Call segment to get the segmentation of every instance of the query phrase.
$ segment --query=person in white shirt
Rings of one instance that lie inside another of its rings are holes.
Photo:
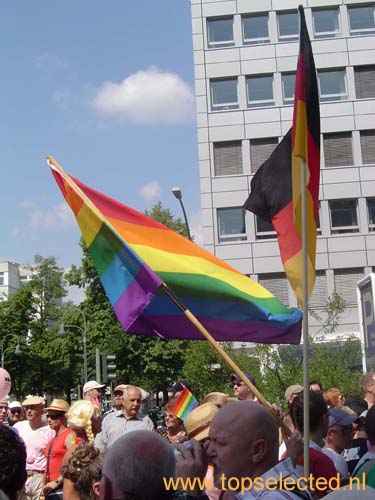
[[[328,430],[326,437],[326,442],[323,451],[333,462],[336,469],[340,474],[341,479],[347,479],[349,475],[347,464],[342,454],[344,450],[350,448],[354,437],[354,429],[352,425],[357,417],[351,415],[341,408],[331,408],[329,418]]]

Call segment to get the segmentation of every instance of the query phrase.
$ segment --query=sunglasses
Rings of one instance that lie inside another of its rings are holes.
[[[20,409],[12,409],[9,411],[13,414],[16,413],[20,413],[23,411]]]
[[[339,432],[344,435],[349,435],[353,433],[353,429],[352,425],[348,425],[348,426],[341,427],[340,429],[330,429],[334,432]]]
[[[123,392],[121,391],[116,391],[112,394],[114,394],[114,396],[119,397],[123,397]]]
[[[238,382],[233,382],[232,385],[232,387],[239,386],[243,386],[244,384],[244,382],[242,381],[236,381]]]
[[[62,414],[47,414],[46,417],[52,420],[56,420],[57,419],[62,418]]]

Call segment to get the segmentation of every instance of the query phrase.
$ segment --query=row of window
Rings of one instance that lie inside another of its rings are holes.
[[[339,37],[343,35],[342,23],[340,14],[340,10],[338,6],[312,9],[312,18],[313,38],[318,39]],[[241,15],[242,41],[243,45],[265,44],[271,42],[270,31],[270,20],[269,12]],[[234,28],[235,17],[230,16],[207,18],[207,47],[212,48],[230,47],[235,45]],[[375,34],[374,3],[366,5],[355,5],[347,7],[348,17],[348,33],[352,36],[362,36]],[[297,10],[276,13],[278,42],[295,41],[299,38],[299,18]]]
[[[357,304],[357,282],[364,277],[364,268],[350,268],[348,269],[337,269],[333,271],[334,283],[335,290],[344,300],[347,306],[353,306]],[[284,273],[273,273],[269,274],[258,274],[258,282],[268,290],[287,306],[291,305],[289,301],[288,283]],[[328,299],[327,280],[326,271],[318,270],[315,277],[315,284],[313,292],[309,300],[309,306],[311,309],[318,308],[323,308],[327,303]]]
[[[337,199],[328,201],[330,217],[330,226],[331,234],[346,234],[360,232],[359,224],[357,199],[348,198],[350,199]],[[232,207],[228,208],[217,208],[218,229],[219,243],[247,240],[245,217],[245,210],[241,207]],[[257,240],[276,238],[276,233],[272,225],[255,215],[255,232]],[[367,206],[368,222],[368,228],[369,232],[375,232],[375,198],[366,198]],[[320,233],[320,217],[318,223],[318,233]]]
[[[317,70],[320,102],[328,102],[345,100],[349,99],[346,69],[341,68]],[[247,108],[266,107],[275,106],[275,74],[270,74],[245,76],[246,88]],[[238,77],[210,79],[211,107],[212,111],[218,111],[240,109],[238,94]],[[375,65],[354,66],[355,99],[367,99],[375,97]],[[281,73],[282,100],[284,105],[294,104],[295,72]]]
[[[353,143],[352,132],[324,133],[322,137],[323,152],[322,159],[322,166],[328,167],[335,167],[350,166],[354,165],[353,152]],[[214,176],[237,175],[244,174],[243,163],[243,141],[240,140],[236,141],[231,141],[217,142],[213,143]],[[271,138],[249,139],[250,155],[250,169],[251,173],[255,173],[264,162],[269,158],[279,141],[278,137],[269,137]],[[356,162],[362,165],[366,165],[375,164],[375,129],[363,130],[359,131],[361,155],[361,162]]]

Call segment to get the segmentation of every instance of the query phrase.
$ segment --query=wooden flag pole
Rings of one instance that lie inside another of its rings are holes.
[[[237,375],[253,393],[257,398],[259,402],[268,409],[275,419],[277,423],[283,430],[287,437],[291,436],[291,431],[282,420],[270,403],[266,400],[256,387],[250,381],[243,372],[227,353],[222,348],[219,344],[193,314],[190,310],[188,310],[167,285],[167,284],[163,282],[162,287],[165,292],[173,301],[190,321],[200,332]]]

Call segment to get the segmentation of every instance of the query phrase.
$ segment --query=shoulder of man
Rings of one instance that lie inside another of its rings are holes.
[[[145,424],[148,429],[153,430],[154,430],[154,426],[153,422],[149,416],[147,414],[142,420],[144,424]]]

